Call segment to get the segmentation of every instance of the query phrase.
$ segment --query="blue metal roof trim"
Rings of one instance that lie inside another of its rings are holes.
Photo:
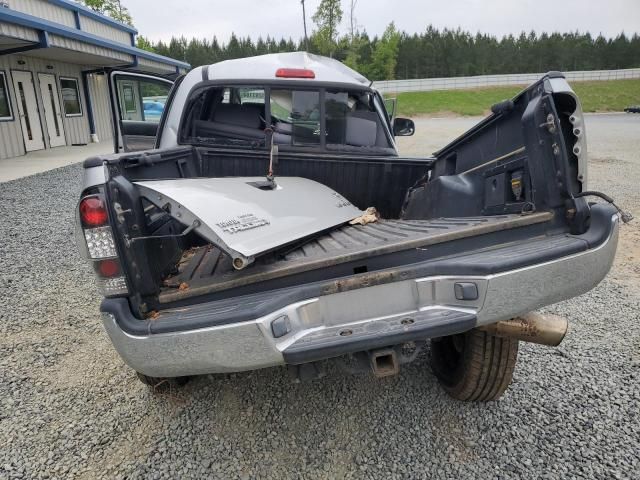
[[[98,13],[87,7],[71,0],[48,0],[48,2],[52,4],[68,10],[73,10],[102,23],[108,24],[125,31],[133,33],[138,33],[138,31],[135,27],[125,24],[105,15]]]
[[[79,30],[6,8],[0,8],[0,21],[18,24],[25,27],[47,32],[99,46],[135,56],[182,68],[189,69],[191,64],[143,50],[133,46],[112,41],[81,30]]]

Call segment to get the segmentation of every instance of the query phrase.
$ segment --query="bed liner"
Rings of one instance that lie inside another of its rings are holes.
[[[524,215],[517,214],[477,217],[442,218],[430,220],[385,220],[365,225],[348,225],[290,247],[278,253],[257,259],[255,264],[241,271],[234,270],[230,258],[213,245],[196,247],[184,252],[177,266],[177,273],[165,279],[159,298],[160,303],[167,303],[203,294],[217,292],[299,273],[400,251],[426,247],[440,243],[545,222],[553,218],[553,214],[548,211]]]

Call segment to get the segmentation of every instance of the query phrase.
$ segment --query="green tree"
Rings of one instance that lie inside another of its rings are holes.
[[[370,75],[373,80],[390,80],[395,78],[396,63],[398,56],[398,48],[400,40],[400,35],[392,21],[387,27],[383,35],[377,42],[372,55],[372,59],[370,67]]]
[[[130,13],[127,8],[122,5],[120,0],[81,0],[86,6],[97,12],[108,16],[122,23],[129,25],[133,25],[133,21]]]
[[[145,37],[139,34],[136,38],[136,44],[137,48],[148,51],[152,52],[156,51],[153,46],[152,42]]]
[[[342,19],[343,13],[339,0],[321,0],[320,4],[312,18],[317,28],[312,35],[312,41],[320,54],[325,55],[332,56],[336,49],[338,30],[337,28]]]

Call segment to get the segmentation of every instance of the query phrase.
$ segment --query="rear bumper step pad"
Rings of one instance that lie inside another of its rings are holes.
[[[282,351],[285,363],[294,364],[315,361],[350,353],[404,343],[411,341],[450,335],[463,332],[474,327],[476,323],[476,316],[472,313],[442,308],[434,308],[422,311],[369,322],[324,328],[305,336]]]

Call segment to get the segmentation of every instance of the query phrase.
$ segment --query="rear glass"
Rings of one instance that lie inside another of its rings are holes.
[[[222,103],[229,104],[229,103],[246,104],[255,104],[264,105],[265,95],[264,89],[258,88],[223,88],[223,96]]]
[[[325,95],[325,105],[327,144],[334,145],[346,145],[356,147],[379,146],[388,148],[388,142],[382,129],[380,120],[373,103],[372,95],[367,92],[351,93],[340,91],[327,91]]]
[[[272,90],[270,95],[271,121],[274,132],[274,140],[281,144],[300,145],[320,144],[320,97],[318,91],[289,90]]]
[[[183,137],[183,142],[192,143],[247,145],[267,148],[270,140],[277,145],[338,149],[343,148],[353,152],[363,148],[392,148],[382,121],[375,108],[374,95],[365,91],[353,92],[337,89],[320,90],[276,87],[268,88],[253,86],[215,86],[203,90],[195,97],[185,130],[189,135]],[[325,122],[321,117],[324,113]]]

